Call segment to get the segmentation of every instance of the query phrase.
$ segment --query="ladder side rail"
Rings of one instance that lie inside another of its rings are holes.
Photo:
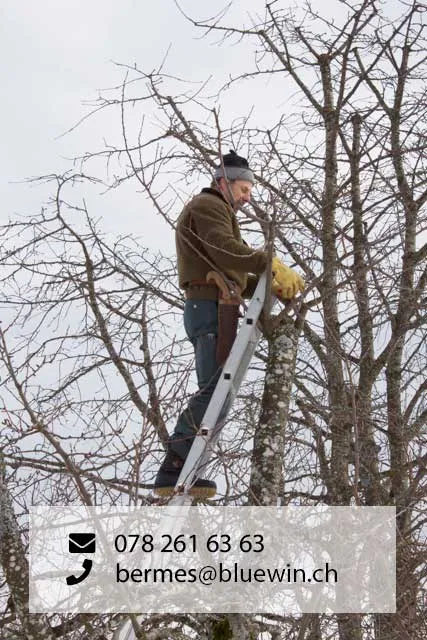
[[[206,429],[212,429],[216,424],[226,399],[236,389],[237,376],[242,360],[246,360],[245,354],[250,344],[254,342],[255,332],[253,327],[247,326],[242,328],[239,338],[238,344],[233,345],[233,353],[230,353],[229,358],[231,360],[226,369],[224,367],[208,406],[205,412],[199,431]]]
[[[233,384],[225,401],[226,405],[226,412],[211,430],[206,443],[198,461],[196,463],[196,477],[200,476],[204,467],[205,467],[209,460],[210,455],[218,439],[224,425],[227,416],[233,404],[250,363],[259,340],[250,345],[249,345],[243,357],[241,364],[234,377]]]
[[[248,308],[241,327],[238,332],[229,355],[223,367],[220,379],[217,384],[212,397],[204,415],[200,429],[215,427],[219,415],[226,398],[234,382],[241,363],[249,344],[256,341],[252,356],[261,335],[256,325],[264,305],[267,278],[264,272],[259,280],[255,291]]]

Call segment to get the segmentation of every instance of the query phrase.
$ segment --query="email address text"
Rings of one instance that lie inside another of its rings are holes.
[[[193,583],[197,582],[202,585],[209,586],[215,583],[276,583],[295,584],[318,583],[338,583],[338,572],[326,562],[324,566],[308,571],[303,568],[292,567],[289,563],[281,568],[253,568],[245,566],[241,566],[236,562],[228,564],[221,562],[217,565],[206,565],[199,567],[171,569],[167,568],[127,568],[117,563],[116,568],[116,583],[123,583],[129,582],[136,583],[166,584],[179,583]]]

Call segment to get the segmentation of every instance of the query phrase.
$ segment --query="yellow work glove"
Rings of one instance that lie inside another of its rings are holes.
[[[272,265],[272,274],[273,276],[271,285],[272,291],[277,297],[285,300],[293,298],[300,292],[304,290],[305,283],[302,277],[300,276],[293,270],[282,263],[279,258],[273,256]]]

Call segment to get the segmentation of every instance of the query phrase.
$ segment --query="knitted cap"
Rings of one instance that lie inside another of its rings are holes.
[[[244,180],[254,183],[254,175],[248,164],[247,160],[245,158],[238,156],[234,150],[230,150],[229,154],[223,155],[223,162],[226,176],[230,181],[237,180]],[[217,179],[224,177],[224,173],[222,165],[218,166],[215,171],[214,177]]]

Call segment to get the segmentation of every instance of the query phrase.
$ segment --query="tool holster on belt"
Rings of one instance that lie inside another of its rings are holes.
[[[215,271],[209,271],[206,276],[207,283],[213,283],[218,287],[219,291],[218,318],[218,333],[216,355],[218,365],[223,366],[230,352],[237,333],[239,313],[239,308],[241,301],[241,292],[239,287],[233,283],[230,287],[221,275]]]

